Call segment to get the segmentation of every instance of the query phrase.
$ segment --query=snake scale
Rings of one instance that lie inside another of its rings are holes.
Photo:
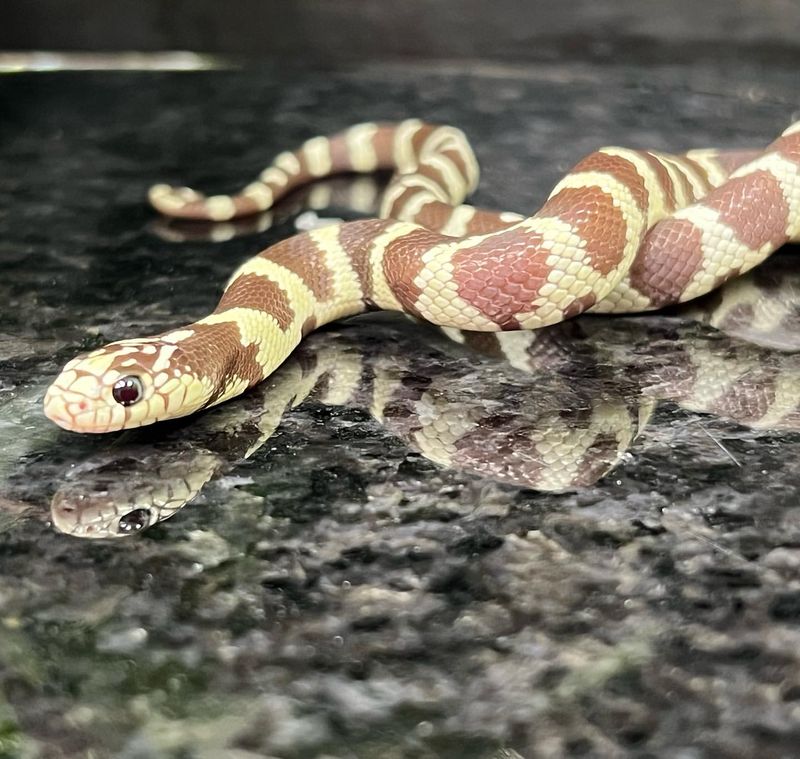
[[[130,428],[186,415],[234,397],[272,374],[310,331],[326,323],[373,309],[401,311],[444,327],[485,332],[542,328],[591,310],[595,312],[639,312],[693,299],[760,263],[784,243],[800,239],[800,122],[795,123],[765,149],[741,151],[694,150],[680,155],[620,148],[602,148],[583,159],[557,184],[540,210],[531,216],[485,211],[461,204],[478,183],[478,163],[462,131],[411,120],[392,125],[363,123],[332,137],[314,137],[296,151],[281,153],[259,178],[236,195],[207,197],[190,189],[157,185],[150,190],[150,203],[165,216],[223,222],[267,209],[293,189],[335,173],[395,170],[382,201],[380,218],[326,226],[279,242],[244,263],[231,278],[214,312],[194,323],[155,336],[118,341],[69,361],[45,395],[46,416],[68,430],[97,433]]]

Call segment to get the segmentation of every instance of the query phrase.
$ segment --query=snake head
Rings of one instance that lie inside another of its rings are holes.
[[[213,393],[212,383],[195,373],[182,348],[175,344],[179,339],[171,335],[172,342],[164,337],[119,341],[78,357],[68,362],[44,395],[44,409],[45,415],[65,430],[87,433],[101,433],[137,427],[192,413],[208,403]]]
[[[50,509],[52,525],[61,532],[83,538],[110,538],[131,537],[174,515],[195,497],[219,469],[219,458],[208,452],[200,452],[191,446],[179,445],[176,449],[160,446],[143,446],[114,449],[82,463],[68,473],[52,498]]]
[[[60,492],[55,495],[51,504],[51,518],[54,527],[63,533],[86,538],[111,538],[131,536],[142,531],[164,517],[146,507],[120,509],[111,498],[96,494],[69,494]]]

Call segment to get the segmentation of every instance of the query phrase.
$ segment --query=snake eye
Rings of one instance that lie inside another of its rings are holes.
[[[124,406],[129,406],[140,400],[143,394],[143,387],[140,379],[136,376],[131,375],[119,379],[113,386],[112,394],[115,401]]]
[[[139,532],[149,525],[151,514],[149,509],[141,508],[130,512],[121,518],[118,525],[118,533],[129,534]]]

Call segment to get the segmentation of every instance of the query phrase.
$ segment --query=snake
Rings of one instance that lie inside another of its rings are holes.
[[[794,271],[769,267],[783,276],[779,289],[748,275],[723,286],[719,300],[680,314],[719,325],[705,330],[681,318],[676,331],[666,320],[586,320],[565,322],[536,332],[460,333],[469,351],[430,334],[422,351],[418,327],[398,320],[382,325],[378,335],[373,324],[363,321],[335,331],[313,334],[269,379],[246,396],[156,437],[134,429],[130,438],[69,467],[50,503],[51,521],[57,530],[81,538],[127,538],[171,517],[196,498],[212,479],[229,472],[267,445],[290,410],[306,402],[358,409],[369,414],[382,429],[440,468],[476,477],[480,483],[492,482],[554,494],[586,490],[616,469],[650,425],[653,413],[666,400],[694,414],[734,422],[756,432],[800,432],[800,347],[795,334],[787,344],[781,338],[800,315],[800,280]],[[748,343],[716,331],[728,327],[738,332],[735,297],[742,309],[753,308],[773,315],[753,322]],[[644,452],[656,438],[638,445]]]
[[[158,212],[172,218],[224,222],[265,211],[291,190],[340,172],[371,173],[385,168],[395,171],[382,197],[380,217],[324,226],[280,241],[245,262],[233,273],[213,313],[190,324],[153,336],[120,340],[70,360],[44,394],[44,412],[55,424],[73,432],[98,433],[127,429],[187,415],[235,397],[272,374],[311,331],[327,323],[370,310],[399,311],[446,328],[482,332],[533,330],[556,324],[587,311],[606,313],[642,312],[698,298],[758,264],[785,243],[800,239],[800,122],[794,123],[764,149],[733,151],[698,149],[681,154],[613,147],[602,148],[583,158],[558,182],[540,209],[531,216],[478,209],[463,202],[479,183],[478,161],[462,130],[412,119],[394,124],[364,123],[330,137],[313,137],[296,150],[280,153],[259,178],[234,195],[206,196],[190,188],[160,184],[151,188],[148,199]]]
[[[493,482],[544,493],[570,493],[590,488],[614,471],[638,442],[637,450],[646,452],[660,435],[641,437],[664,400],[689,411],[704,431],[703,419],[727,420],[757,433],[800,432],[800,278],[790,255],[724,285],[719,291],[668,318],[627,320],[575,320],[534,331],[442,334],[396,319],[379,325],[366,320],[310,336],[268,380],[243,397],[157,435],[139,430],[67,468],[50,503],[51,524],[60,531],[81,538],[127,538],[171,517],[196,498],[211,480],[231,472],[266,446],[292,409],[307,402],[356,409],[369,414],[382,429],[444,471],[458,471],[483,483]],[[24,481],[43,479],[28,471],[20,475]]]

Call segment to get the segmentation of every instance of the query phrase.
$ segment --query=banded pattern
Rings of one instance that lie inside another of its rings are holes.
[[[439,466],[549,493],[588,488],[619,464],[650,419],[655,406],[665,399],[691,410],[759,429],[800,431],[800,353],[763,348],[780,342],[800,311],[800,291],[796,271],[782,271],[777,260],[762,278],[757,271],[725,286],[716,298],[683,313],[701,321],[740,328],[729,316],[740,307],[764,314],[771,303],[773,317],[757,322],[757,346],[693,325],[682,325],[662,342],[664,322],[605,320],[568,322],[535,332],[453,333],[449,336],[491,357],[487,360],[439,345],[433,334],[425,351],[414,351],[422,331],[408,324],[382,325],[380,339],[363,322],[335,333],[313,335],[263,386],[238,401],[203,416],[190,426],[171,430],[154,444],[113,445],[71,469],[50,504],[53,524],[65,533],[88,538],[126,537],[170,516],[193,498],[209,479],[257,451],[272,436],[285,410],[307,399],[368,410],[386,430]],[[592,382],[576,383],[574,377],[592,376]],[[511,380],[519,392],[506,392]],[[387,339],[394,350],[384,350]],[[651,345],[658,350],[642,354]]]
[[[266,210],[280,197],[304,183],[342,171],[368,172],[390,167],[396,170],[384,196],[380,218],[313,229],[272,246],[241,266],[232,277],[215,312],[197,322],[155,337],[115,343],[68,363],[45,396],[47,416],[65,428],[85,432],[111,431],[184,415],[235,396],[272,373],[308,332],[327,322],[370,309],[400,310],[444,327],[488,332],[542,328],[589,310],[621,312],[646,310],[694,298],[756,265],[785,242],[800,237],[800,121],[764,150],[727,153],[704,150],[679,155],[605,147],[584,159],[558,183],[541,209],[530,217],[478,210],[461,203],[477,184],[479,170],[471,149],[459,129],[411,120],[395,125],[361,124],[331,138],[316,137],[296,151],[281,153],[256,181],[236,195],[206,197],[190,189],[158,185],[149,192],[152,204],[171,217],[224,221]],[[133,376],[139,389],[135,403],[114,400],[114,384]]]

